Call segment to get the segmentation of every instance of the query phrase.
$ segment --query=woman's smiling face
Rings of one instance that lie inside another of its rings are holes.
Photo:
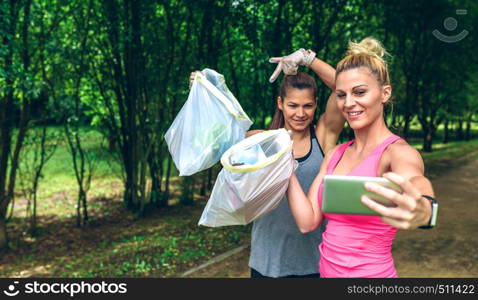
[[[355,130],[363,128],[369,125],[379,118],[383,117],[383,107],[390,97],[392,88],[388,85],[382,87],[377,80],[366,67],[362,67],[341,72],[337,77],[336,82],[336,87],[335,91],[337,98],[337,104],[339,108],[348,122],[350,127]]]
[[[315,111],[317,106],[317,101],[314,97],[314,92],[310,89],[303,89],[289,88],[284,99],[278,98],[278,107],[283,113],[285,124],[285,128],[297,131],[302,131],[309,127],[314,118]]]

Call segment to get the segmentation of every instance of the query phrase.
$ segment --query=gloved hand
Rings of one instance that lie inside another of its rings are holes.
[[[196,72],[202,72],[198,70],[191,72],[189,79],[189,87],[190,89],[194,81],[196,74]]]
[[[277,67],[272,75],[269,80],[271,83],[275,81],[282,70],[286,75],[293,75],[297,74],[298,66],[300,65],[305,66],[309,66],[312,62],[316,55],[316,53],[311,50],[306,50],[302,48],[289,55],[281,57],[274,57],[269,60],[269,62],[274,63],[278,63]]]

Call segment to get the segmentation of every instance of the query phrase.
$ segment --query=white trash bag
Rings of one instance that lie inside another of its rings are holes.
[[[238,101],[226,86],[223,76],[212,69],[205,69],[200,72],[196,72],[196,76],[191,88],[188,98],[165,135],[169,151],[178,170],[180,176],[188,176],[211,167],[220,160],[222,154],[230,147],[245,138],[245,134],[252,124],[252,122],[243,110]]]
[[[233,225],[245,225],[266,214],[276,207],[285,195],[292,172],[296,169],[297,165],[292,153],[292,140],[285,129],[276,129],[262,132],[249,137],[229,148],[221,157],[223,168],[218,175],[210,197],[204,209],[198,224],[204,226],[215,227]]]

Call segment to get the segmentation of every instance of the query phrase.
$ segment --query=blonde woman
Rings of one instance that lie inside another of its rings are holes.
[[[350,43],[347,56],[337,64],[335,76],[335,92],[338,108],[354,132],[355,139],[335,147],[327,152],[318,175],[314,180],[306,196],[296,176],[292,176],[288,190],[289,205],[297,225],[301,232],[305,233],[313,231],[327,218],[327,227],[319,246],[320,256],[319,271],[322,277],[398,277],[391,253],[393,240],[398,229],[411,229],[428,223],[431,215],[430,197],[434,195],[431,183],[424,175],[424,165],[420,154],[404,140],[391,132],[385,123],[383,111],[392,94],[387,64],[384,59],[385,49],[375,38],[367,38],[358,43]],[[323,213],[321,209],[323,178],[326,174],[357,176],[365,176],[384,177],[398,184],[402,190],[401,194],[375,184],[365,185],[368,190],[384,196],[395,203],[397,207],[385,207],[363,195],[361,202],[382,215],[376,216],[351,215]]]

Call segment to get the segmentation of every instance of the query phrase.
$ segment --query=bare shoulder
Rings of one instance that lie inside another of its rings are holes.
[[[390,145],[387,149],[392,158],[397,159],[398,159],[403,156],[415,158],[420,158],[421,161],[421,155],[417,149],[413,147],[407,142],[403,139],[399,139],[401,140],[398,140],[394,143]]]
[[[406,142],[403,138],[388,146],[385,154],[387,155],[392,169],[400,169],[403,167],[412,167],[424,171],[424,165],[422,157],[419,151]]]

